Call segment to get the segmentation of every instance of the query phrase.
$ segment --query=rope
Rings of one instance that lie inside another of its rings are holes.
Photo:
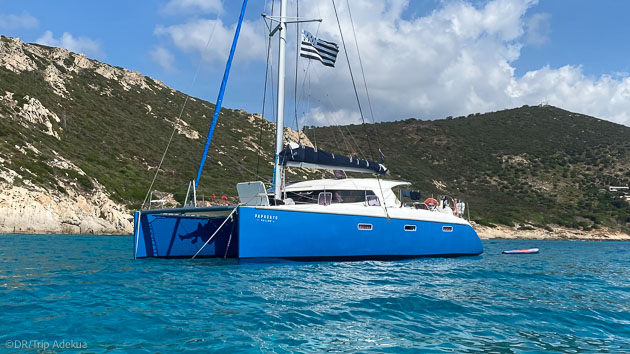
[[[364,69],[361,57],[357,38],[350,7],[349,0],[346,0],[347,5],[351,24],[354,37],[355,45],[357,52],[361,71],[367,98],[369,108],[372,121],[375,132],[376,132],[377,144],[380,145],[380,140],[379,132],[377,128],[371,103],[367,82],[365,76]],[[379,147],[379,153],[380,151],[380,146]]]
[[[354,77],[346,47],[345,42],[338,14],[335,3],[335,0],[331,0],[336,17],[344,51],[349,69],[354,91],[362,121],[364,130],[370,153],[371,158],[373,159],[373,152],[366,125],[357,89]]]
[[[262,148],[262,139],[264,122],[264,118],[266,103],[267,87],[269,72],[271,69],[271,75],[273,75],[273,68],[270,69],[270,55],[271,43],[271,38],[269,38],[267,43],[266,66],[264,85],[263,99],[261,113],[262,120],[260,124],[258,143],[258,146]],[[257,159],[257,164],[255,176],[259,176],[259,173],[261,154],[258,154]],[[274,6],[275,2],[272,1],[271,9],[272,17],[274,12]],[[272,29],[268,26],[267,26],[268,32]],[[263,20],[266,26],[266,21]],[[274,110],[272,104],[272,111]],[[273,79],[272,84],[273,86]],[[272,90],[273,93],[273,87]]]
[[[197,252],[193,255],[192,259],[196,258],[196,257],[214,237],[238,209],[240,207],[237,205],[221,224],[217,229]],[[249,202],[258,197],[259,196],[253,196],[253,197],[244,203],[245,204],[249,203]],[[231,235],[230,233],[230,241],[231,239],[232,233]],[[229,241],[228,243],[228,248],[229,246]],[[227,249],[226,251],[226,256],[227,254]],[[234,223],[232,226],[234,227]]]
[[[185,98],[184,102],[181,108],[178,118],[173,126],[173,130],[171,134],[165,150],[162,156],[159,164],[157,168],[149,188],[145,197],[142,204],[141,209],[144,209],[144,207],[150,194],[158,175],[165,158],[178,127],[181,121],[181,118],[185,109],[186,105],[190,98],[190,95],[187,94]],[[210,34],[207,41],[203,52],[199,59],[197,67],[189,91],[191,91],[195,84],[198,76],[203,58],[209,46],[213,37],[218,20],[222,13],[223,1],[221,1],[221,5],[213,26]]]
[[[300,51],[299,52],[300,34],[300,30],[299,23],[296,23],[296,59],[295,70],[294,93],[294,113],[295,117],[296,129],[298,136],[298,144],[301,145],[301,137],[298,119],[297,99],[298,81],[298,71]],[[296,18],[299,18],[299,0],[296,0]]]
[[[335,3],[335,0],[331,0],[332,2],[337,20],[343,47],[351,78],[362,121],[362,124],[368,145],[371,158],[374,159],[373,151],[372,148],[364,117],[357,89],[349,59],[341,26]],[[367,85],[358,47],[355,29],[352,21],[351,14],[350,15],[355,42],[361,65],[361,69],[367,94]],[[387,220],[389,223],[390,217],[387,208],[381,184],[380,176],[377,175],[377,179],[380,191],[383,198],[383,205]],[[372,119],[374,120],[371,104],[370,105],[370,111],[372,115]],[[348,0],[346,0],[349,11],[350,11]],[[369,99],[369,92],[368,95],[368,103]],[[349,131],[348,127],[345,128]],[[353,140],[355,139],[350,135]]]
[[[225,224],[238,209],[238,207],[235,207],[232,211],[226,218],[223,222],[211,236],[197,252],[193,255],[192,259],[195,259],[196,257],[205,247],[214,237],[221,229]]]
[[[229,247],[230,247],[233,234],[234,228],[236,223],[234,221],[232,224],[232,228],[230,232],[230,236],[228,240],[227,247],[226,245],[226,250],[224,256],[224,260],[225,258],[226,260],[229,249]]]
[[[234,162],[236,167],[248,173],[254,174],[254,177],[258,178],[262,181],[264,178],[257,173],[254,173],[254,171],[247,168],[243,166],[243,161],[240,161],[240,162],[236,160],[228,154],[225,154],[221,156],[223,156],[227,157],[229,159],[233,162]]]
[[[323,116],[329,126],[331,127],[331,132],[335,141],[335,146],[340,146],[336,139],[334,132],[334,128],[337,128],[341,137],[342,141],[345,145],[348,150],[348,154],[352,155],[363,155],[359,148],[359,153],[357,154],[357,152],[348,141],[345,136],[340,124],[335,120],[334,116],[330,115],[330,120],[327,114]],[[332,102],[327,93],[325,96],[327,100],[328,104],[332,106]],[[352,137],[352,135],[348,130],[350,137]],[[320,104],[321,104],[321,100],[318,100]],[[330,123],[332,119],[332,124]]]

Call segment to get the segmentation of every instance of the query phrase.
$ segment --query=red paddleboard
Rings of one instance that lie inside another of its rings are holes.
[[[534,254],[539,253],[539,249],[537,248],[532,248],[530,249],[522,249],[508,250],[501,252],[504,254]]]

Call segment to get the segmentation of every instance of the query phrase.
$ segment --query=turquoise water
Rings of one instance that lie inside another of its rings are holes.
[[[88,351],[139,351],[222,350],[226,352],[343,351],[405,352],[430,351],[465,352],[470,351],[525,352],[551,350],[571,352],[596,351],[622,352],[630,350],[630,242],[526,241],[484,241],[485,253],[480,257],[449,259],[421,259],[393,262],[241,263],[231,260],[172,260],[156,259],[132,260],[132,237],[0,235],[0,350],[29,349],[68,345],[85,345]],[[500,255],[501,250],[519,247],[540,247],[539,255]]]

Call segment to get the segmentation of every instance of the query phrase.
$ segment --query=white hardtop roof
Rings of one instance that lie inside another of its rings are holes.
[[[348,178],[344,179],[325,179],[302,181],[289,184],[285,187],[285,191],[289,192],[294,191],[323,190],[323,189],[336,190],[370,190],[377,191],[381,189],[385,190],[404,185],[410,185],[411,183],[403,181],[389,180],[380,180],[380,187],[378,179],[374,178]]]

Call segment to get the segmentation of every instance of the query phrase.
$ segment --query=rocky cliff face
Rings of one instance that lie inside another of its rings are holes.
[[[195,176],[214,104],[185,95],[139,73],[105,64],[62,49],[24,43],[17,39],[0,36],[0,232],[43,232],[130,233],[132,212],[141,206],[171,134],[175,133],[153,190],[164,192],[155,194],[170,205],[183,202],[189,180]],[[588,232],[610,228],[630,233],[630,204],[604,190],[605,186],[630,184],[630,128],[552,107],[525,107],[434,121],[407,120],[366,126],[324,127],[306,130],[323,150],[351,155],[381,147],[391,172],[390,178],[411,181],[424,195],[445,194],[458,196],[469,203],[472,219],[483,225],[507,225],[522,230],[560,226]],[[197,194],[206,200],[213,194],[235,198],[237,182],[259,180],[269,183],[272,175],[275,126],[265,118],[236,109],[222,108]],[[290,168],[286,176],[289,181],[323,177],[325,172]],[[287,139],[311,145],[307,138],[287,129]]]
[[[28,177],[34,174],[27,169],[13,170],[3,166],[5,159],[0,158],[0,233],[49,233],[94,234],[128,234],[133,232],[133,218],[125,206],[112,201],[104,187],[94,180],[95,188],[90,192],[82,191],[75,181],[66,176],[57,178],[57,190],[51,190],[35,184]],[[58,166],[68,171],[74,171],[84,178],[88,178],[84,172],[71,162],[58,155],[55,159],[48,162],[49,166]],[[15,146],[24,154],[28,151],[35,154],[42,154],[39,150],[29,144],[24,147]]]
[[[105,192],[99,191],[86,196],[70,190],[68,194],[52,193],[46,190],[35,187],[29,188],[13,186],[2,184],[0,188],[0,233],[58,233],[81,234],[129,234],[133,232],[132,218],[125,207],[111,201]]]
[[[64,49],[25,43],[18,39],[0,36],[0,232],[108,234],[127,234],[132,232],[132,210],[140,206],[171,132],[177,132],[154,189],[161,191],[159,199],[167,199],[170,206],[178,204],[173,195],[181,199],[190,177],[194,175],[214,104],[193,98],[189,98],[184,115],[179,120],[179,113],[186,96],[158,81],[133,71],[108,65]],[[255,168],[259,175],[271,175],[274,125],[261,117],[239,110],[223,109],[221,115],[199,195],[224,194],[234,197],[234,182],[243,180],[260,179],[252,175]],[[297,140],[297,133],[288,129],[286,138]],[[303,134],[301,140],[311,145]]]
[[[55,179],[56,190],[52,190],[33,180],[37,175],[24,166],[14,169],[10,167],[13,155],[7,154],[0,158],[0,232],[111,234],[132,233],[132,216],[126,206],[111,200],[106,189],[68,159],[52,150],[54,158],[45,160],[46,166],[74,172],[94,185],[93,190],[85,191],[78,187],[76,181],[67,174]],[[47,90],[65,100],[72,100],[65,84],[73,74],[85,69],[93,69],[104,77],[118,80],[127,90],[134,86],[147,87],[143,76],[137,73],[90,61],[84,55],[72,53],[62,48],[51,49],[23,43],[20,39],[3,37],[0,41],[0,67],[16,74],[38,73],[48,85]],[[18,124],[29,130],[37,130],[58,140],[63,132],[60,117],[53,111],[59,111],[61,104],[49,108],[43,105],[37,98],[8,91],[6,83],[1,83],[0,104],[3,108],[0,118],[11,124]],[[27,142],[24,146],[13,146],[19,155],[40,157],[43,152]],[[104,89],[100,94],[108,94]]]

